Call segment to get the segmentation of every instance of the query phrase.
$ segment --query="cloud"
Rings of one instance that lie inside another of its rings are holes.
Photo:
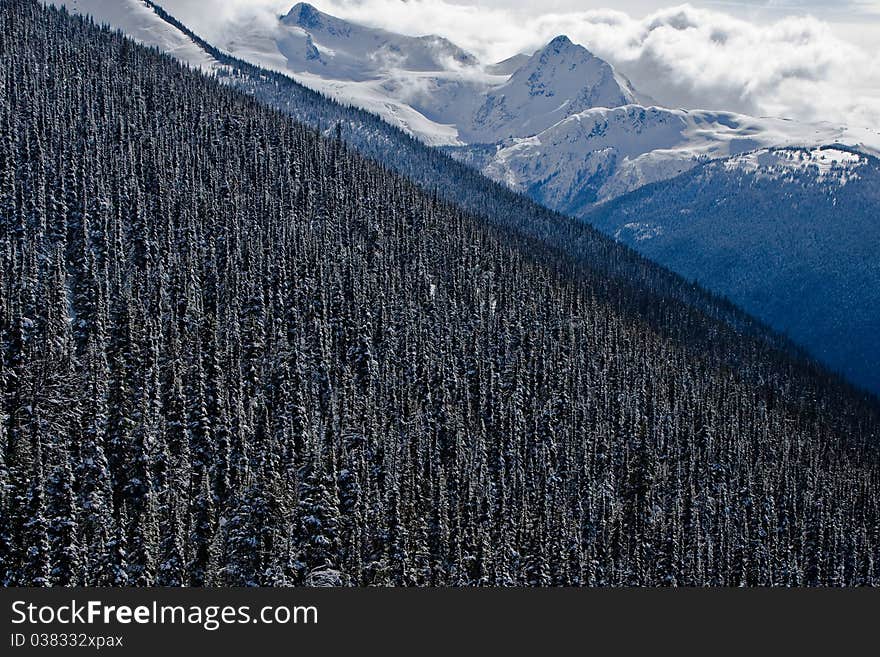
[[[471,51],[486,62],[497,61],[518,52],[531,52],[562,33],[609,61],[630,78],[636,87],[662,104],[679,107],[719,109],[813,121],[831,121],[871,127],[880,126],[880,57],[838,37],[827,22],[803,13],[820,7],[816,0],[745,0],[731,4],[774,9],[773,16],[755,20],[734,17],[725,10],[698,8],[688,5],[655,10],[639,17],[611,9],[571,10],[584,3],[565,0],[543,2],[540,14],[534,4],[513,0],[468,4],[468,0],[312,0],[319,9],[344,18],[409,34],[436,33]],[[227,27],[243,18],[269,26],[292,5],[289,0],[164,0],[163,6],[208,38],[228,37]],[[870,13],[880,9],[876,0],[850,0],[847,4],[852,12]],[[632,1],[623,5],[634,11],[651,3]],[[799,15],[783,15],[789,10]]]
[[[687,5],[658,11],[638,21],[627,16],[588,12],[573,22],[573,38],[609,60],[630,77],[635,85],[664,104],[732,110],[755,114],[774,115],[814,121],[824,120],[874,126],[880,122],[880,71],[875,57],[835,36],[828,24],[811,17],[788,17],[760,25],[715,11],[697,9]]]
[[[159,5],[202,37],[216,43],[232,38],[240,26],[247,25],[252,32],[261,31],[271,35],[277,23],[277,16],[285,6],[290,7],[295,2],[274,0],[153,0]]]

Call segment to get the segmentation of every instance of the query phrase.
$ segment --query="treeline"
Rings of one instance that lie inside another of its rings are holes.
[[[648,293],[539,243],[504,233],[258,102],[122,38],[29,0],[5,0],[0,7],[0,571],[5,585],[605,585],[876,584],[880,575],[878,407],[816,369],[691,309],[654,299],[657,313],[635,312]]]

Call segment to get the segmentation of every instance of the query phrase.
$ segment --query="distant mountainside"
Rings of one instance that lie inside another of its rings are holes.
[[[713,318],[711,298],[692,287],[690,306],[651,289],[688,290],[681,280],[580,224],[559,221],[590,252],[583,256],[498,226],[498,222],[440,198],[346,145],[245,94],[268,95],[272,87],[315,115],[359,117],[265,72],[258,74],[206,49],[230,73],[212,79],[114,33],[28,0],[0,2],[0,563],[2,586],[797,586],[880,584],[880,405],[771,341]],[[514,211],[517,197],[487,182],[484,203]],[[522,198],[518,207],[533,218],[550,217]]]
[[[452,65],[477,66],[477,60],[470,54],[443,38],[435,36],[409,37],[378,29],[370,28],[347,22],[323,13],[306,3],[298,3],[279,22],[285,29],[277,40],[279,52],[287,57],[291,69],[354,79],[365,79],[378,76],[390,69],[414,71],[447,71]]]
[[[336,99],[371,111],[430,145],[460,145],[466,142],[492,142],[502,137],[532,135],[573,113],[591,107],[636,102],[636,92],[608,64],[561,36],[533,56],[519,55],[497,65],[483,66],[475,57],[444,38],[433,35],[411,37],[352,23],[323,13],[306,3],[297,3],[269,29],[261,24],[244,23],[225,29],[222,41],[211,45],[254,64],[294,76],[297,81]],[[120,0],[119,4],[95,0],[65,0],[65,6],[122,30],[145,43],[176,55],[161,38],[155,38],[143,27],[145,0]],[[183,51],[184,59],[196,64],[195,58]],[[157,34],[163,33],[168,26],[157,26]]]
[[[650,185],[602,206],[584,216],[587,221],[654,260],[727,297],[806,347],[812,354],[861,385],[880,392],[880,240],[880,159],[838,147],[834,149],[777,149],[760,151],[702,165],[674,179]]]
[[[590,109],[570,116],[535,136],[508,140],[497,145],[448,147],[447,152],[481,171],[488,176],[530,196],[547,206],[574,216],[581,216],[595,205],[657,181],[669,179],[705,162],[773,146],[819,143],[831,145],[854,137],[857,132],[830,125],[804,125],[781,119],[760,119],[729,113],[627,105],[622,107]]]

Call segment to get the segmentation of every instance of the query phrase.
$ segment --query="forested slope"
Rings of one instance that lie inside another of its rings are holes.
[[[529,584],[874,584],[880,576],[880,512],[877,407],[817,369],[685,306],[662,302],[639,286],[590,268],[542,243],[502,232],[264,105],[126,40],[28,0],[0,3],[0,409],[0,575],[6,585]]]

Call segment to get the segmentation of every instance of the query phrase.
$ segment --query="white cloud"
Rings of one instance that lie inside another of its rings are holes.
[[[656,2],[633,0],[622,4],[636,16],[612,9],[571,10],[573,6],[584,6],[584,1],[561,0],[542,2],[540,14],[532,2],[482,0],[478,5],[465,0],[312,0],[318,8],[341,17],[410,34],[436,33],[446,37],[488,61],[496,61],[517,52],[530,52],[562,33],[609,61],[631,78],[637,88],[663,104],[694,108],[725,109],[755,114],[784,116],[804,120],[823,120],[875,127],[880,124],[880,55],[842,39],[827,22],[804,13],[822,8],[816,0],[747,0],[723,4],[773,10],[772,15],[749,19],[734,17],[726,10],[682,6],[649,11]],[[163,6],[208,38],[216,37],[234,17],[270,22],[290,8],[291,0],[164,0]],[[850,15],[866,15],[880,9],[876,0],[849,0]]]

